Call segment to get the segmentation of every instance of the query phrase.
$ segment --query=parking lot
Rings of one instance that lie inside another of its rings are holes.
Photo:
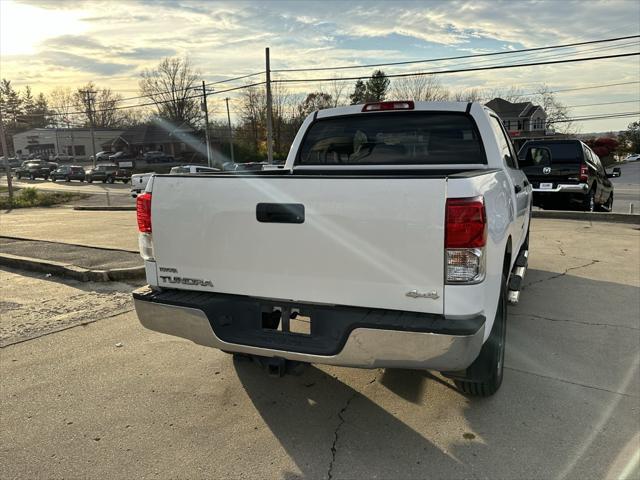
[[[90,284],[7,269],[0,270],[3,287],[0,360],[3,382],[0,391],[2,418],[0,460],[5,478],[46,477],[323,478],[638,478],[640,367],[640,232],[637,225],[537,219],[532,222],[531,259],[520,304],[509,311],[506,370],[503,388],[493,397],[481,400],[466,398],[438,373],[396,370],[365,370],[312,366],[282,378],[269,377],[258,365],[175,338],[147,331],[139,325],[128,296],[135,283]],[[34,221],[42,210],[2,214],[3,234],[66,241],[81,224],[83,243],[114,248],[135,248],[135,212],[77,212],[66,209],[54,209],[46,222]],[[110,225],[108,234],[99,226]]]

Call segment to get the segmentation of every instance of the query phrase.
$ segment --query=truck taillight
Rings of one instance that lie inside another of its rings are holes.
[[[143,193],[137,197],[136,201],[137,219],[138,226],[139,232],[144,233],[151,233],[152,229],[151,218],[151,200],[152,198],[151,193]]]
[[[366,103],[363,107],[361,112],[378,111],[401,110],[413,110],[415,106],[413,101],[387,101],[383,102]]]
[[[583,182],[587,182],[588,180],[588,176],[589,172],[588,167],[586,164],[581,164],[580,169],[579,181]]]
[[[151,203],[152,197],[151,193],[144,193],[136,197],[137,222],[140,234],[139,235],[139,248],[141,257],[146,261],[155,261],[154,254],[153,239],[151,234],[152,230],[151,215]]]
[[[485,275],[485,248],[487,236],[487,220],[483,196],[470,198],[456,198],[448,199],[446,203],[445,230],[446,282],[451,284],[464,283],[477,283],[483,280]]]

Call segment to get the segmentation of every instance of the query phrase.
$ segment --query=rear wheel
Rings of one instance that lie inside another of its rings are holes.
[[[70,182],[71,180],[69,176],[66,176],[65,179],[66,182]]]
[[[56,178],[57,177],[53,176],[51,177],[51,181],[55,183],[56,182]]]
[[[607,212],[612,212],[613,202],[614,196],[612,191],[606,203],[600,206],[599,210]]]
[[[585,196],[583,200],[583,209],[586,211],[592,212],[594,211],[596,207],[595,198],[595,190],[596,189],[592,188],[591,189]]]
[[[30,180],[35,180],[35,176],[34,174],[30,174],[29,176]]]
[[[110,184],[113,184],[115,181],[116,180],[112,177],[108,177],[106,181]]]
[[[458,389],[467,395],[485,397],[493,395],[501,385],[503,377],[506,331],[507,299],[506,279],[503,275],[503,281],[497,310],[490,336],[484,344],[478,357],[467,370],[468,377],[475,380],[454,379],[454,382]]]

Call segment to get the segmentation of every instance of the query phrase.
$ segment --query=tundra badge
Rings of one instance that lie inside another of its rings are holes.
[[[415,298],[427,298],[434,299],[434,300],[439,298],[439,296],[436,290],[433,290],[429,292],[418,292],[420,291],[414,289],[406,293],[407,298],[408,297]]]

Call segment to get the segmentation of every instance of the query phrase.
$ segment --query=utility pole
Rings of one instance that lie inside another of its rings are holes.
[[[88,114],[90,127],[90,131],[92,143],[93,157],[93,166],[95,169],[97,163],[96,156],[97,152],[95,143],[94,122],[93,104],[95,99],[93,96],[96,92],[92,90],[83,90],[82,92],[85,96],[85,102],[88,108]],[[73,154],[76,152],[72,152],[72,156]]]
[[[269,47],[265,48],[266,62],[266,90],[267,112],[267,136],[268,158],[268,163],[273,165],[273,138],[272,115],[272,101],[271,86],[270,63],[270,58]]]
[[[203,99],[201,104],[201,108],[204,113],[205,119],[205,136],[207,156],[207,163],[209,167],[212,167],[212,159],[210,142],[209,133],[209,120],[208,116],[207,95],[205,83],[203,79],[202,84],[202,89]]]
[[[5,134],[3,118],[0,112],[0,139],[2,147],[5,162],[5,166],[7,179],[8,193],[9,203],[10,207],[13,203],[13,189],[12,182],[11,169],[9,163],[9,152]]]
[[[229,103],[229,97],[225,98],[227,112],[228,122],[229,138],[230,150],[230,154],[232,163],[235,163],[234,154],[233,134],[231,122],[230,118]]]

